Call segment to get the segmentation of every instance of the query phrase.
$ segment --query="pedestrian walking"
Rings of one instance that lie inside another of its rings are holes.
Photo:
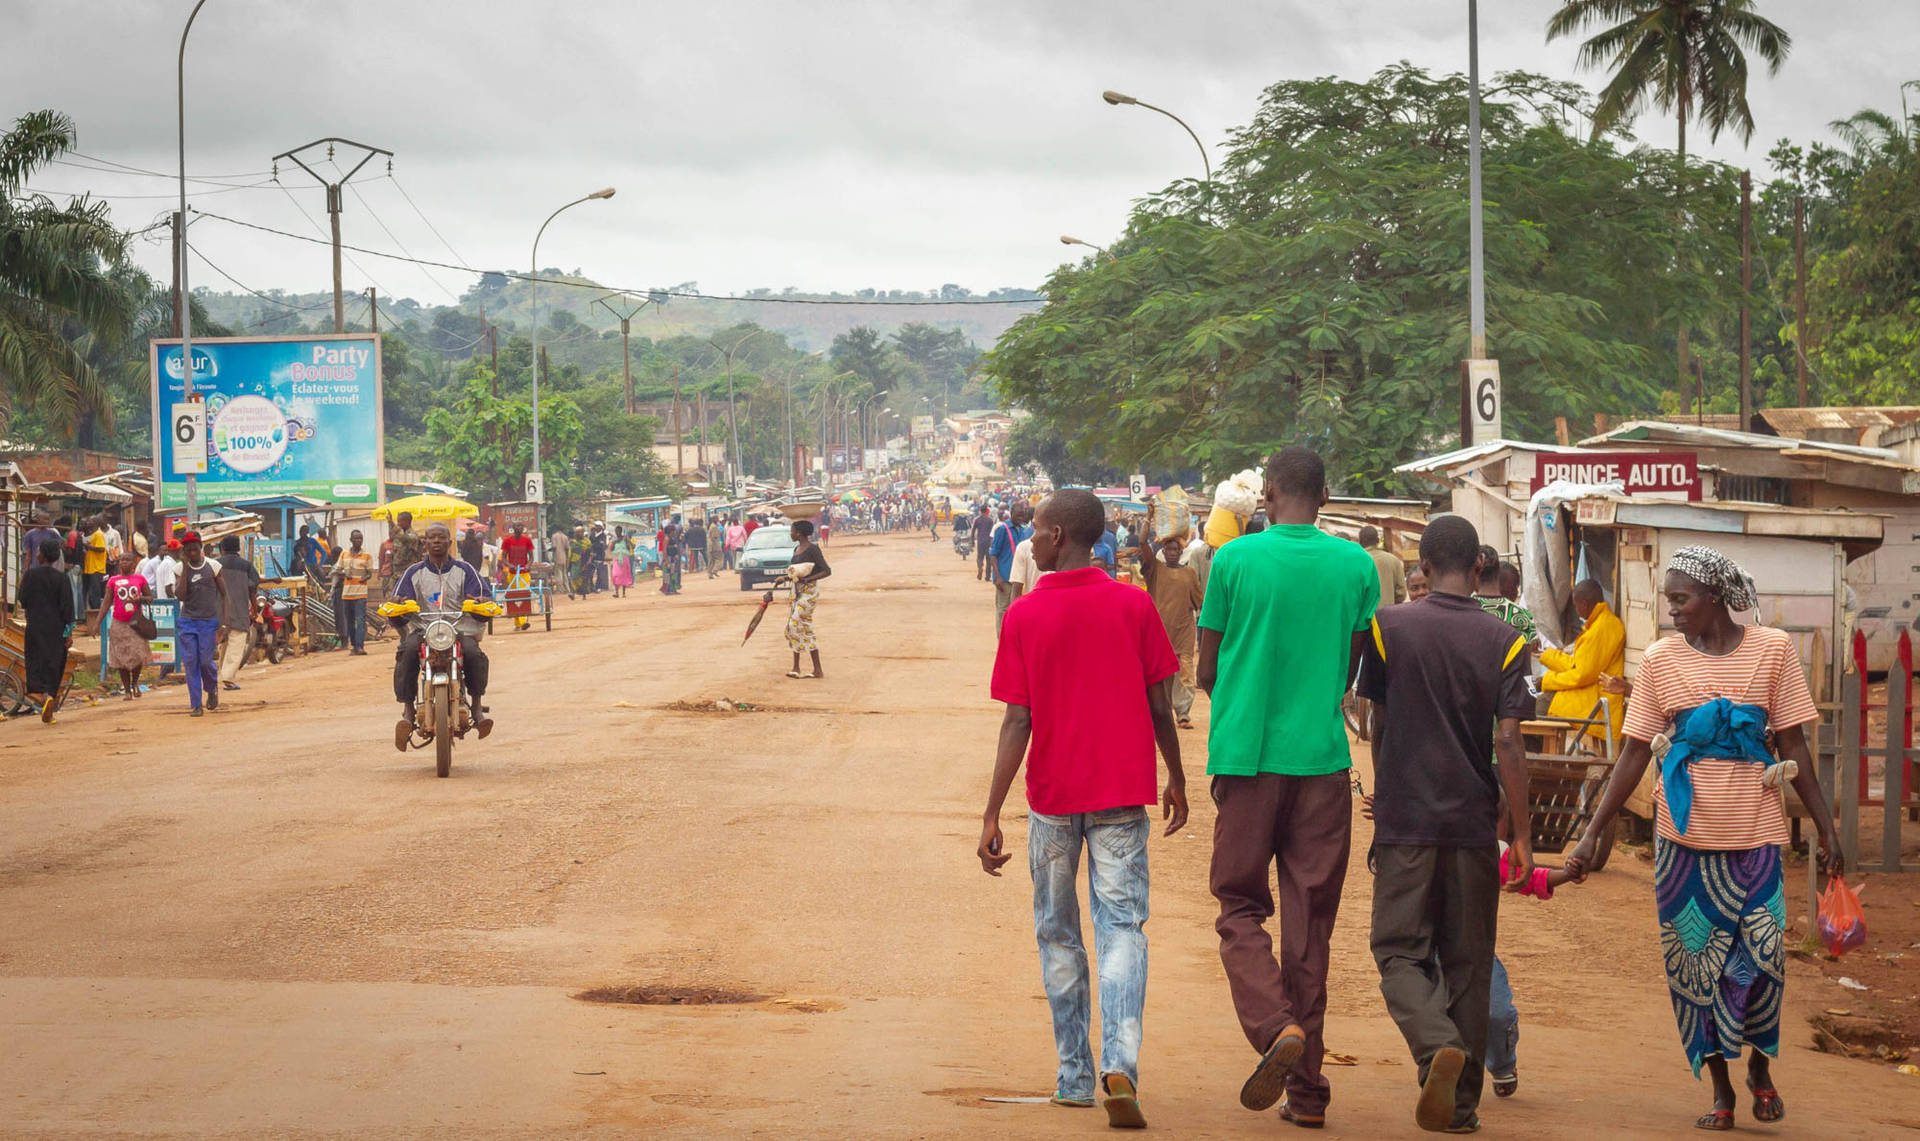
[[[570,569],[570,540],[564,528],[557,527],[549,537],[549,561],[552,565],[555,578],[570,600],[574,598],[573,579]]]
[[[1168,682],[1171,703],[1179,729],[1192,730],[1191,711],[1195,695],[1198,640],[1196,618],[1203,605],[1204,597],[1199,574],[1183,562],[1188,533],[1182,530],[1160,541],[1157,553],[1151,548],[1143,549],[1140,561],[1143,580],[1179,662],[1179,670]]]
[[[1668,738],[1655,789],[1654,891],[1670,994],[1685,1054],[1697,1080],[1704,1065],[1713,1083],[1713,1105],[1694,1125],[1712,1131],[1733,1130],[1736,1098],[1728,1066],[1749,1050],[1746,1080],[1755,1121],[1779,1122],[1787,1111],[1770,1070],[1778,1054],[1788,938],[1784,926],[1781,847],[1790,841],[1783,790],[1790,782],[1818,833],[1819,868],[1831,877],[1841,874],[1844,861],[1806,739],[1806,726],[1819,720],[1792,637],[1780,628],[1737,624],[1731,615],[1758,607],[1755,583],[1733,560],[1707,546],[1686,546],[1671,555],[1662,586],[1675,632],[1654,642],[1643,654],[1628,700],[1621,753],[1584,835],[1564,864],[1576,884],[1592,869],[1600,841],[1653,758],[1652,741]]]
[[[123,688],[123,700],[131,701],[139,696],[139,678],[151,656],[149,640],[135,628],[146,621],[140,606],[150,597],[148,583],[137,572],[138,560],[130,550],[122,553],[118,561],[117,573],[107,579],[104,588],[104,603],[95,621],[91,634],[96,637],[105,632],[107,640],[105,665],[118,673]]]
[[[1380,606],[1397,604],[1408,600],[1406,565],[1400,557],[1380,548],[1380,537],[1377,529],[1367,524],[1358,531],[1357,540],[1360,546],[1367,551],[1378,571]]]
[[[988,561],[988,547],[994,523],[988,504],[982,503],[977,513],[970,522],[974,552],[976,560],[976,579],[982,581],[989,581],[987,569]]]
[[[1286,1095],[1283,1117],[1306,1126],[1322,1125],[1332,1091],[1322,1069],[1329,946],[1348,862],[1352,820],[1349,747],[1340,708],[1378,601],[1378,570],[1362,548],[1322,532],[1314,524],[1327,497],[1324,464],[1310,448],[1289,445],[1267,461],[1263,490],[1269,526],[1244,534],[1216,551],[1200,617],[1198,687],[1211,696],[1208,770],[1217,811],[1209,886],[1219,903],[1220,952],[1241,1028],[1261,1058],[1240,1092],[1242,1106],[1262,1111]],[[1276,871],[1281,945],[1277,963],[1266,921],[1274,915]]]
[[[365,656],[366,619],[368,588],[373,573],[373,559],[364,548],[364,535],[357,529],[349,534],[348,546],[337,559],[334,568],[335,578],[345,630],[342,636],[350,642],[350,654],[357,656]]]
[[[1503,792],[1512,843],[1512,889],[1532,882],[1526,761],[1518,724],[1535,710],[1526,682],[1530,662],[1524,638],[1473,600],[1479,562],[1478,535],[1465,517],[1448,514],[1430,520],[1420,540],[1420,560],[1433,592],[1418,605],[1379,609],[1364,648],[1358,693],[1372,704],[1375,833],[1368,860],[1374,875],[1371,945],[1387,1007],[1411,1050],[1421,1088],[1415,1109],[1416,1124],[1425,1131],[1470,1132],[1478,1128],[1477,1109],[1483,1089],[1501,874],[1498,831]]]
[[[177,636],[180,662],[185,673],[192,716],[202,716],[204,709],[217,709],[219,704],[218,676],[215,665],[216,640],[226,596],[226,588],[217,563],[206,558],[199,533],[189,530],[182,538],[182,567],[175,584],[176,595],[181,599]]]
[[[251,561],[240,555],[240,540],[236,534],[221,539],[220,573],[225,589],[220,635],[222,642],[219,658],[219,685],[223,691],[238,690],[237,675],[244,667],[251,648],[252,603],[259,589],[261,577]]]
[[[709,579],[716,576],[707,558],[708,530],[700,518],[694,518],[689,520],[686,530],[686,544],[688,560],[688,570],[693,573],[706,572]]]
[[[725,531],[726,570],[733,571],[738,569],[739,553],[746,541],[747,530],[738,517],[734,516],[729,518]]]
[[[1531,612],[1515,600],[1505,596],[1500,587],[1503,564],[1494,548],[1482,544],[1479,555],[1475,600],[1484,610],[1498,618],[1520,634],[1531,650],[1538,641],[1537,627]]]
[[[1005,850],[999,815],[1023,760],[1026,764],[1027,844],[1042,981],[1051,1012],[1058,1062],[1053,1105],[1090,1108],[1098,1091],[1113,1127],[1143,1128],[1138,1067],[1147,977],[1149,805],[1160,803],[1169,836],[1184,826],[1188,812],[1179,743],[1164,682],[1179,666],[1153,606],[1143,593],[1115,584],[1090,562],[1101,524],[1101,503],[1089,492],[1064,489],[1042,501],[1031,541],[1034,561],[1048,576],[1010,609],[997,652],[990,691],[1006,708],[976,856],[987,874],[997,876],[1013,854]],[[1077,880],[1085,853],[1099,978],[1102,1037],[1097,1069],[1091,1045],[1088,962],[1081,930]],[[1167,783],[1157,794],[1155,744],[1167,763]]]
[[[994,527],[989,545],[989,573],[995,587],[996,603],[996,638],[1003,629],[1005,615],[1016,595],[1012,580],[1013,562],[1018,545],[1032,535],[1031,508],[1025,501],[1019,501],[1012,508],[1009,520],[998,524]]]
[[[64,677],[72,630],[78,618],[70,580],[60,568],[64,548],[59,538],[43,538],[36,549],[37,563],[21,575],[16,598],[25,620],[23,653],[26,697],[39,704],[43,723],[53,723],[56,703]]]
[[[791,525],[790,536],[796,545],[789,567],[792,584],[792,596],[785,637],[793,656],[793,665],[786,676],[797,679],[815,679],[824,677],[814,624],[814,617],[818,602],[818,583],[832,573],[823,551],[814,541],[814,524],[807,520],[798,520]],[[799,673],[802,653],[810,655],[811,673]]]
[[[610,577],[614,598],[625,597],[633,582],[632,570],[634,549],[632,541],[621,527],[616,527],[611,550],[611,572]]]

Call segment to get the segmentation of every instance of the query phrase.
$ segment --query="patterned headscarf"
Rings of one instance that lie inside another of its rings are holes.
[[[1701,545],[1682,547],[1671,555],[1667,569],[1681,573],[1707,587],[1719,590],[1723,602],[1731,612],[1740,612],[1756,609],[1758,602],[1757,588],[1753,580],[1737,563],[1714,549]]]

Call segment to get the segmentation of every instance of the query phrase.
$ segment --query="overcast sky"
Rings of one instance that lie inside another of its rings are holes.
[[[1062,258],[1061,232],[1104,244],[1122,225],[1132,200],[1199,170],[1199,154],[1176,124],[1143,109],[1104,105],[1100,91],[1113,87],[1177,111],[1214,148],[1275,80],[1331,74],[1358,78],[1403,58],[1441,70],[1466,68],[1465,0],[1103,0],[642,4],[618,0],[468,0],[208,0],[188,44],[188,171],[241,184],[262,181],[274,155],[321,136],[339,135],[393,150],[393,181],[376,160],[342,218],[347,242],[476,266],[525,268],[534,231],[552,208],[606,184],[617,197],[576,207],[546,231],[540,260],[628,288],[696,281],[705,290],[1036,286]],[[0,77],[0,115],[49,106],[74,117],[83,154],[155,171],[175,172],[174,53],[190,0],[0,1],[0,23],[15,46]],[[1760,0],[1759,9],[1795,36],[1794,54],[1777,78],[1757,72],[1750,93],[1758,128],[1750,149],[1726,136],[1706,152],[1761,172],[1775,139],[1824,137],[1824,124],[1867,105],[1897,109],[1901,81],[1920,77],[1920,3],[1915,0]],[[311,291],[330,283],[326,249],[207,220],[195,223],[195,246],[247,286]],[[1576,79],[1574,42],[1543,42],[1550,0],[1486,0],[1481,6],[1483,71],[1525,68]],[[304,234],[325,226],[323,189],[283,162],[280,189],[192,186],[196,207]],[[164,214],[173,184],[157,177],[110,177],[61,165],[34,180],[41,189],[157,197],[113,199],[116,219],[130,230]],[[345,270],[346,284],[443,304],[471,278],[362,256]],[[1641,127],[1651,141],[1671,145],[1671,122],[1652,118]],[[166,247],[151,244],[141,261],[164,276]],[[226,284],[196,261],[194,284]]]

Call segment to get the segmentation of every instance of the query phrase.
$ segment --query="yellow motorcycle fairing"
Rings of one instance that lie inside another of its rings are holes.
[[[462,604],[462,612],[484,618],[495,618],[506,614],[506,608],[501,604],[493,600],[467,599]]]
[[[420,613],[420,607],[416,601],[410,599],[402,601],[391,601],[383,602],[377,609],[377,614],[381,617],[390,619]]]

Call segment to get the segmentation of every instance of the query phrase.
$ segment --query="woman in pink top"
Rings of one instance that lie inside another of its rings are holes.
[[[148,581],[134,572],[138,559],[130,550],[119,556],[117,574],[106,581],[104,588],[105,605],[100,610],[93,632],[97,636],[111,614],[112,624],[108,629],[107,665],[119,673],[123,688],[123,700],[134,700],[139,694],[138,678],[151,657],[149,642],[132,628],[132,623],[142,616],[141,603],[150,597]]]
[[[736,570],[739,550],[743,547],[747,537],[747,532],[737,516],[730,519],[725,529],[724,548],[726,570]]]
[[[1784,630],[1735,623],[1731,615],[1758,607],[1754,582],[1734,561],[1705,546],[1689,546],[1672,553],[1663,587],[1676,633],[1649,646],[1639,665],[1623,726],[1624,745],[1601,802],[1565,867],[1578,883],[1593,863],[1598,842],[1653,758],[1653,742],[1665,741],[1656,793],[1655,895],[1670,995],[1684,1047],[1697,1078],[1703,1066],[1713,1079],[1714,1104],[1695,1127],[1720,1132],[1734,1128],[1735,1095],[1728,1064],[1750,1048],[1746,1079],[1755,1121],[1782,1121],[1786,1108],[1771,1078],[1771,1059],[1778,1055],[1785,970],[1785,910],[1780,846],[1789,839],[1781,786],[1791,783],[1818,831],[1821,867],[1831,876],[1840,873],[1842,858],[1826,801],[1816,779],[1804,728],[1818,718],[1797,653]]]

